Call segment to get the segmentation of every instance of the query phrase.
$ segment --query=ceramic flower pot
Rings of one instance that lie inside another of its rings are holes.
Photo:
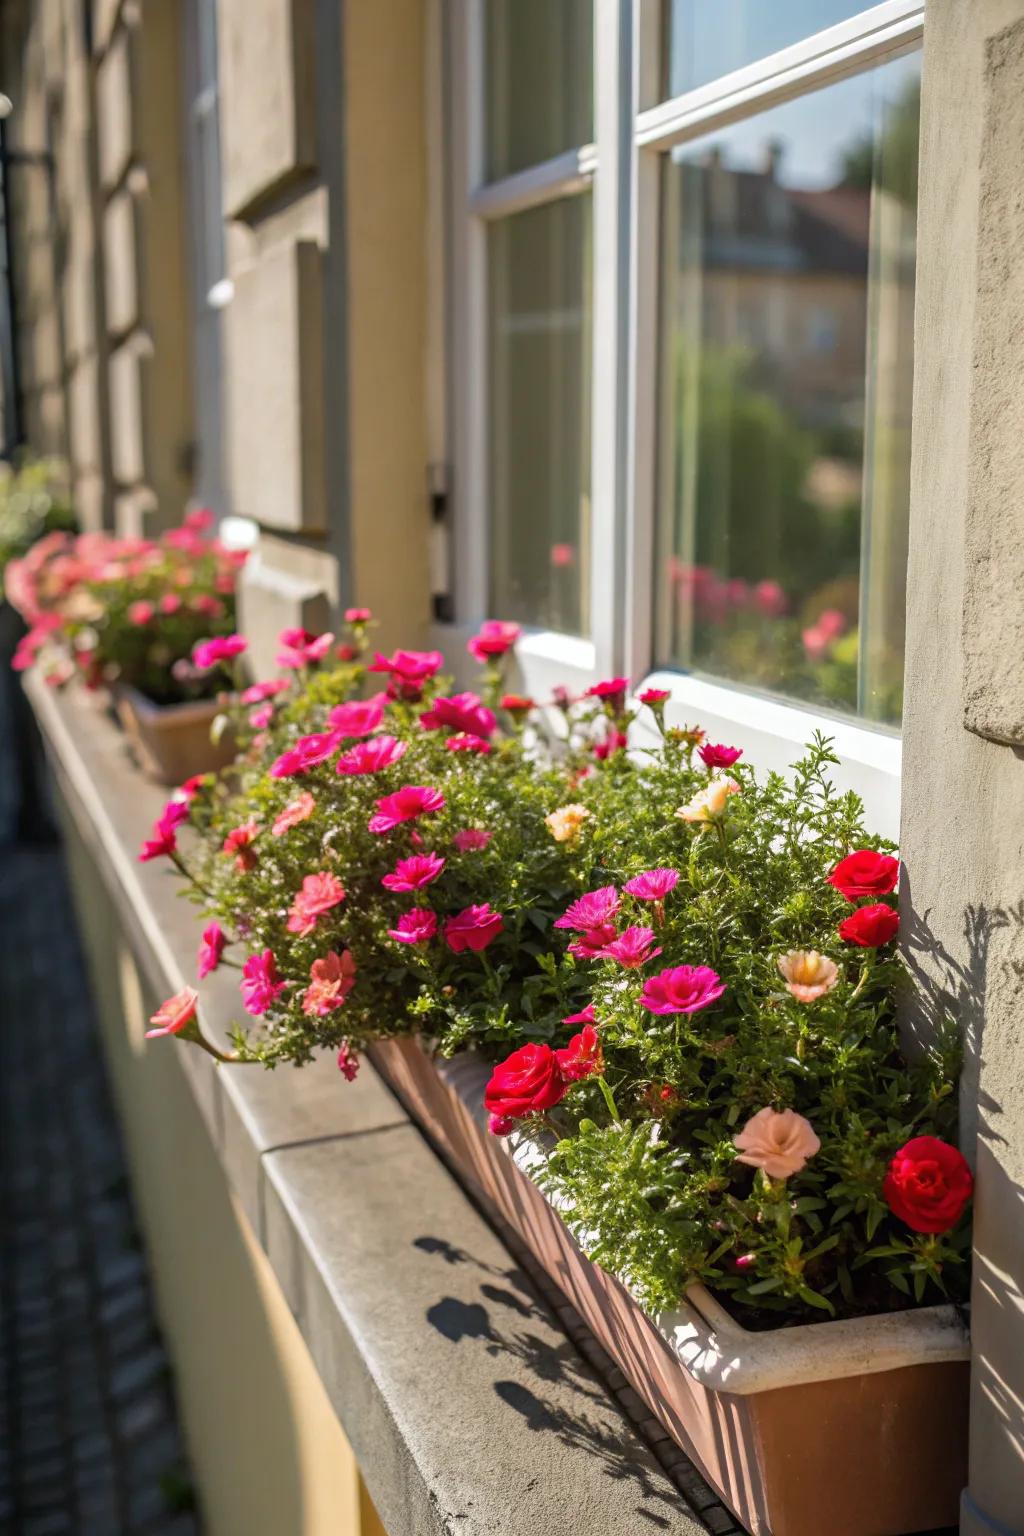
[[[960,1494],[966,1479],[969,1338],[953,1307],[943,1306],[759,1332],[745,1330],[702,1286],[693,1287],[675,1312],[657,1317],[648,1316],[618,1279],[586,1260],[554,1206],[528,1175],[539,1150],[524,1139],[516,1146],[488,1134],[482,1100],[488,1069],[470,1055],[435,1064],[415,1041],[396,1040],[377,1043],[370,1052],[376,1065],[449,1162],[529,1246],[660,1421],[693,1460],[747,1529],[757,1536],[894,1536],[956,1524]]]
[[[209,733],[220,708],[215,700],[203,700],[163,706],[155,704],[134,688],[119,684],[114,693],[117,716],[130,741],[139,765],[148,776],[165,785],[177,785],[197,774],[218,770],[231,762],[235,754],[234,742],[229,732],[215,745]]]

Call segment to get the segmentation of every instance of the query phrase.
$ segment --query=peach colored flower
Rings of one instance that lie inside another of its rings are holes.
[[[544,818],[551,834],[557,842],[571,841],[577,836],[583,823],[591,814],[587,808],[578,804],[568,804],[557,809]]]
[[[198,998],[198,993],[193,987],[186,986],[178,993],[164,1001],[148,1022],[154,1027],[146,1031],[146,1039],[156,1038],[179,1033],[188,1026],[195,1017]]]
[[[333,950],[324,957],[313,962],[310,974],[310,984],[303,995],[302,1010],[307,1014],[322,1016],[343,1004],[355,981],[356,965],[350,950],[346,949],[340,956]]]
[[[738,1161],[760,1169],[771,1178],[783,1179],[802,1170],[809,1158],[819,1151],[821,1144],[810,1123],[805,1117],[790,1109],[779,1112],[770,1107],[765,1107],[750,1118],[740,1133],[732,1139],[739,1150]]]
[[[693,823],[706,823],[722,815],[729,796],[740,792],[741,787],[732,777],[715,777],[684,806],[674,814],[682,820]]]
[[[809,1003],[831,991],[839,980],[839,971],[835,962],[815,951],[792,950],[779,957],[777,963],[780,972],[786,982],[788,991],[799,1001]]]
[[[288,803],[278,815],[272,826],[272,832],[275,837],[280,837],[313,814],[316,802],[312,794],[304,791],[294,800]]]

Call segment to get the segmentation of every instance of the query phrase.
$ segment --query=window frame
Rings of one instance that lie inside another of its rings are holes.
[[[447,160],[445,256],[431,302],[445,312],[445,367],[434,371],[433,396],[445,388],[444,409],[433,408],[432,460],[450,465],[451,592],[456,622],[434,627],[438,645],[459,648],[486,614],[488,575],[487,226],[493,220],[590,190],[593,199],[590,636],[576,637],[541,629],[529,632],[518,647],[525,688],[541,697],[555,680],[581,690],[602,676],[623,674],[670,689],[669,720],[698,719],[713,735],[732,739],[770,768],[785,768],[815,728],[833,736],[843,763],[836,782],[861,794],[874,823],[889,836],[899,835],[900,734],[696,673],[654,668],[653,559],[658,480],[659,272],[662,155],[682,143],[922,47],[924,0],[888,0],[681,96],[662,100],[662,0],[594,0],[594,140],[490,183],[485,174],[484,0],[434,0],[444,56],[440,90],[447,114],[442,136]]]

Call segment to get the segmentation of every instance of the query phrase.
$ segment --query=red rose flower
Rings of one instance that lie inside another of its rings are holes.
[[[899,859],[870,850],[859,850],[839,861],[827,877],[829,883],[848,899],[852,901],[865,896],[878,896],[891,893],[896,885],[899,872]]]
[[[866,948],[876,948],[888,943],[896,936],[899,926],[899,915],[894,909],[883,903],[878,903],[859,908],[838,925],[838,933],[847,942]]]
[[[972,1194],[973,1180],[969,1166],[958,1149],[935,1137],[920,1136],[911,1139],[896,1153],[890,1164],[882,1189],[883,1196],[893,1213],[914,1231],[931,1234],[949,1231],[957,1224]]]
[[[490,1114],[502,1117],[518,1118],[552,1108],[564,1098],[570,1085],[553,1050],[544,1043],[529,1043],[515,1051],[494,1069],[484,1095],[485,1106]]]

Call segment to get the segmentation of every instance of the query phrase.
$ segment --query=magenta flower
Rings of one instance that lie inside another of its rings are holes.
[[[448,727],[460,734],[466,734],[486,739],[493,734],[497,724],[495,714],[483,704],[479,696],[472,692],[466,692],[450,697],[440,696],[434,699],[429,710],[423,712],[420,717],[420,725],[427,730]]]
[[[406,785],[393,794],[377,799],[377,810],[368,823],[368,829],[375,834],[382,834],[390,831],[402,823],[439,811],[445,804],[444,796],[440,791],[426,786]]]
[[[249,956],[243,966],[243,973],[240,988],[247,1011],[254,1016],[263,1016],[287,985],[278,973],[273,952],[268,948],[260,953]]]
[[[437,915],[431,910],[422,908],[413,908],[401,916],[396,928],[388,930],[389,936],[403,944],[416,945],[428,942],[436,936],[438,925]]]
[[[198,1000],[198,992],[187,985],[178,993],[163,1002],[149,1021],[153,1028],[146,1031],[146,1039],[157,1038],[180,1033],[195,1017]]]
[[[305,876],[300,890],[294,898],[289,914],[287,925],[288,930],[301,936],[305,936],[312,932],[321,916],[345,899],[345,890],[337,877],[328,872],[323,871]]]
[[[408,892],[428,886],[440,876],[445,864],[445,858],[434,853],[414,855],[398,861],[394,871],[384,876],[381,882],[383,886],[394,892]]]
[[[166,616],[172,616],[178,612],[182,606],[182,600],[176,593],[166,593],[159,599],[159,609],[161,613]]]
[[[254,684],[246,688],[240,695],[240,701],[244,706],[257,705],[274,697],[288,688],[288,682],[283,679],[274,679]]]
[[[707,768],[711,770],[718,768],[727,768],[733,765],[743,754],[741,749],[721,744],[713,744],[709,743],[699,748],[699,755]]]
[[[488,1129],[490,1134],[499,1137],[507,1136],[517,1129],[517,1122],[512,1116],[491,1113],[488,1118]]]
[[[610,885],[585,894],[570,904],[563,916],[556,920],[554,926],[560,929],[571,929],[579,931],[594,930],[610,922],[619,910],[620,900],[616,887]]]
[[[601,956],[615,961],[627,969],[638,969],[651,959],[662,953],[661,947],[653,947],[655,935],[652,929],[641,926],[634,926],[629,928],[602,949]]]
[[[311,734],[300,738],[293,747],[279,756],[271,766],[269,771],[272,777],[283,778],[299,775],[327,760],[339,747],[343,738],[338,731]]]
[[[346,1041],[342,1043],[337,1056],[337,1063],[339,1070],[348,1082],[355,1080],[359,1069],[359,1058]]]
[[[330,725],[344,737],[359,737],[371,734],[381,725],[384,715],[385,695],[379,694],[365,701],[352,701],[334,707],[330,712],[328,717]]]
[[[521,634],[521,628],[518,624],[497,620],[488,620],[483,622],[479,632],[468,641],[467,650],[477,660],[482,663],[504,655],[515,645]]]
[[[151,837],[143,842],[138,858],[141,863],[160,857],[173,855],[177,850],[176,828],[188,818],[188,807],[187,802],[170,801],[165,807],[159,819],[154,823]]]
[[[278,666],[285,669],[297,670],[321,661],[328,653],[335,638],[333,634],[327,633],[316,636],[302,628],[290,628],[281,632],[278,638],[278,644],[281,648],[275,659]]]
[[[244,652],[247,648],[248,641],[238,633],[197,642],[193,648],[192,657],[195,666],[200,670],[208,670],[217,665],[231,660]]]
[[[336,764],[336,772],[342,775],[359,776],[382,771],[400,760],[408,749],[408,743],[403,742],[388,734],[383,734],[361,742],[341,754]]]
[[[269,726],[273,718],[273,705],[268,702],[249,711],[248,722],[251,728],[256,731],[260,731]]]
[[[584,1024],[597,1025],[597,1020],[594,1009],[593,1004],[588,1004],[583,1010],[562,1019],[562,1023],[567,1025]]]
[[[591,959],[602,955],[607,945],[614,942],[616,935],[616,929],[612,923],[604,923],[584,932],[568,946],[568,952],[578,959]]]
[[[199,979],[203,979],[217,969],[227,943],[227,938],[217,921],[213,921],[203,931],[197,959],[197,971]]]
[[[452,840],[453,845],[458,852],[478,851],[487,847],[493,836],[491,832],[476,828],[466,828],[455,833]]]
[[[462,733],[446,738],[445,745],[447,750],[460,753],[487,754],[493,750],[489,742],[478,736],[466,733]]]
[[[444,931],[445,941],[453,952],[458,953],[468,949],[476,953],[485,949],[502,930],[504,926],[502,916],[486,904],[470,906],[446,921]]]
[[[372,613],[370,609],[366,607],[350,607],[345,610],[344,617],[346,623],[351,625],[364,624],[370,622],[372,618]]]
[[[388,692],[390,697],[400,697],[409,701],[418,700],[422,694],[424,684],[435,675],[443,664],[443,655],[438,651],[424,652],[397,650],[391,658],[386,658],[378,652],[367,671],[388,674],[389,678]]]
[[[725,987],[716,973],[707,966],[682,966],[668,968],[646,981],[641,998],[641,1004],[651,1012],[660,1015],[667,1015],[696,1012],[710,1005],[724,994]]]
[[[780,617],[786,613],[789,605],[785,593],[779,583],[773,580],[763,580],[754,587],[754,599],[757,606],[763,614],[769,617]]]
[[[660,902],[675,888],[679,879],[679,872],[672,868],[657,868],[645,872],[626,883],[623,890],[638,899],[646,901]]]
[[[670,691],[665,689],[647,688],[637,696],[640,703],[653,707],[662,704],[670,698]]]
[[[605,703],[613,714],[619,714],[624,710],[626,692],[629,685],[629,679],[624,676],[600,681],[587,689],[584,697],[589,697],[597,699]]]

